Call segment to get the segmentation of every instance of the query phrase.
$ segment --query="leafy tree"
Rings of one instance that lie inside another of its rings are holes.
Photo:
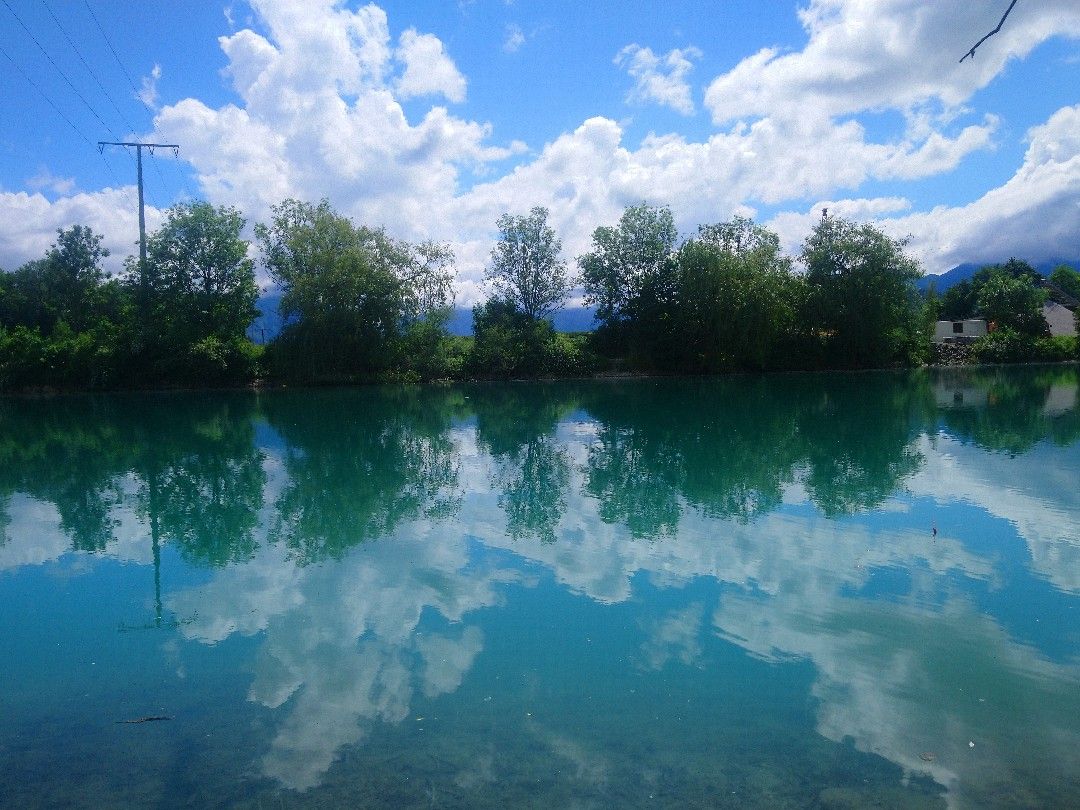
[[[798,311],[799,285],[791,271],[791,260],[780,252],[779,236],[748,219],[738,217],[730,221],[700,228],[698,236],[685,244],[678,253],[677,320],[681,327],[681,346],[687,366],[711,370],[741,368],[761,369],[783,362],[776,354],[788,348],[795,330]]]
[[[99,305],[98,294],[106,278],[100,263],[110,252],[101,245],[102,237],[86,226],[76,225],[57,231],[57,239],[42,258],[27,263],[5,278],[0,296],[0,324],[10,327],[20,325],[39,329],[47,336],[59,321],[63,321],[76,331],[83,331],[92,321]]]
[[[978,310],[987,320],[996,324],[998,328],[1014,330],[1019,333],[1033,336],[1046,334],[1047,327],[1042,308],[1047,292],[1036,287],[1031,278],[1025,275],[1014,276],[1004,271],[996,271],[980,287],[978,295]]]
[[[279,311],[288,324],[277,347],[285,359],[288,373],[313,378],[331,378],[386,369],[400,348],[400,338],[409,325],[442,312],[452,304],[453,253],[448,247],[432,243],[414,245],[390,238],[383,230],[354,226],[349,219],[335,212],[326,200],[316,205],[289,199],[276,206],[271,224],[255,227],[268,271],[283,290]]]
[[[224,341],[242,338],[251,320],[259,314],[255,307],[258,290],[254,277],[254,264],[248,257],[248,243],[240,236],[246,222],[235,208],[215,207],[205,201],[175,206],[167,212],[165,224],[148,240],[147,251],[150,279],[159,303],[169,308],[179,308],[184,330],[196,340],[215,335]]]
[[[493,298],[473,309],[473,345],[466,362],[466,367],[472,376],[501,378],[548,375],[565,376],[590,373],[596,367],[596,357],[585,347],[586,337],[558,334],[549,320],[543,319],[531,319],[520,310],[515,303],[504,298]]]
[[[670,290],[674,280],[676,264],[674,260],[677,232],[671,210],[665,207],[653,207],[643,204],[626,208],[616,227],[600,226],[592,234],[593,250],[578,258],[587,303],[596,307],[596,316],[604,330],[620,333],[614,338],[617,345],[624,342],[629,327],[648,318],[649,313],[656,311],[658,302],[670,299]]]
[[[244,332],[257,313],[255,303],[258,293],[252,260],[247,257],[248,243],[241,236],[245,222],[237,210],[200,201],[171,207],[161,228],[148,239],[146,268],[143,273],[134,259],[128,261],[126,283],[134,298],[141,303],[140,345],[148,374],[153,378],[215,380],[250,377],[251,350]]]
[[[1063,264],[1056,267],[1049,276],[1049,280],[1060,289],[1073,298],[1080,300],[1080,272],[1068,265]]]
[[[1042,280],[1041,275],[1029,262],[1012,257],[1006,262],[1002,264],[987,265],[979,270],[974,277],[977,289],[994,275],[1003,275],[1016,279],[1026,278],[1036,284]]]
[[[977,290],[971,281],[966,279],[950,287],[941,298],[941,318],[948,320],[964,320],[974,317],[977,305]]]
[[[560,258],[561,242],[547,222],[548,210],[540,206],[532,208],[528,216],[515,216],[505,214],[499,218],[497,225],[500,231],[500,239],[491,251],[490,264],[486,271],[486,278],[495,293],[495,297],[512,303],[531,321],[539,320],[561,308],[568,296],[571,288],[565,262]]]
[[[841,365],[860,367],[910,362],[922,344],[920,308],[914,282],[921,276],[917,261],[904,253],[905,240],[892,239],[870,224],[859,225],[839,217],[823,217],[804,244],[801,258],[806,267],[808,294],[807,324],[823,340],[830,362]]]

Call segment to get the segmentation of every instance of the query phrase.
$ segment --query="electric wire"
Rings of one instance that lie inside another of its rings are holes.
[[[84,4],[98,30],[106,44],[116,63],[125,77],[133,94],[153,117],[157,112],[147,103],[138,89],[130,73],[123,62],[88,0],[84,0]],[[154,168],[168,197],[167,185],[163,175],[156,162],[154,162]],[[186,184],[181,173],[181,180],[184,184],[185,192],[188,192]]]
[[[76,44],[50,6],[47,0],[41,1],[74,52],[118,115],[120,119],[129,130],[134,133],[135,129],[128,120],[99,77],[84,57]]]
[[[125,76],[133,93],[152,115],[155,111],[147,104],[140,94],[130,74],[127,70],[97,17],[89,3],[88,0],[84,0],[84,4],[118,65]]]
[[[116,134],[102,118],[95,109],[77,89],[65,73],[59,66],[18,14],[14,10],[7,0],[0,0],[21,26],[53,67],[61,76],[75,95],[87,107],[103,128],[115,138]]]
[[[61,119],[65,121],[78,136],[92,147],[96,148],[94,143],[62,110],[40,86],[35,82],[9,53],[0,45],[0,51],[16,69],[16,70],[56,113]],[[131,201],[130,193],[127,187],[120,183],[115,171],[102,151],[100,153],[108,173],[113,182],[115,188],[119,190]]]
[[[93,79],[124,125],[133,135],[137,130],[126,117],[96,72],[87,61],[72,38],[67,31],[47,0],[42,0],[42,3],[82,64]],[[101,155],[111,173],[112,169],[102,150]],[[160,168],[157,174],[161,177]],[[164,179],[160,178],[164,187]],[[129,158],[131,154],[127,153]]]
[[[72,129],[76,134],[90,145],[94,147],[94,144],[71,120],[60,108],[22,68],[8,52],[0,45],[0,51],[23,77],[42,97],[53,109]]]

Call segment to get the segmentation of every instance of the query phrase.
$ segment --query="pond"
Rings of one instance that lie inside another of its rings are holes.
[[[114,395],[0,400],[0,806],[303,807],[1063,807],[1080,797],[1080,378],[1075,366],[923,372],[501,384],[452,387]]]

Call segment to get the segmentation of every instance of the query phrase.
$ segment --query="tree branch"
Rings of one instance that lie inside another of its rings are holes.
[[[961,64],[968,57],[974,58],[976,49],[988,39],[1000,31],[1006,19],[1011,12],[1017,1],[1018,0],[1011,0],[1010,4],[1004,13],[996,28],[991,31],[972,46],[970,50],[959,60]]]

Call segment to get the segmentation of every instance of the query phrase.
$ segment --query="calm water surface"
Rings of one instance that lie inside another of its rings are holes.
[[[135,395],[0,401],[0,806],[181,807],[1080,807],[1080,410],[1076,367],[907,375],[875,374],[224,394]]]

